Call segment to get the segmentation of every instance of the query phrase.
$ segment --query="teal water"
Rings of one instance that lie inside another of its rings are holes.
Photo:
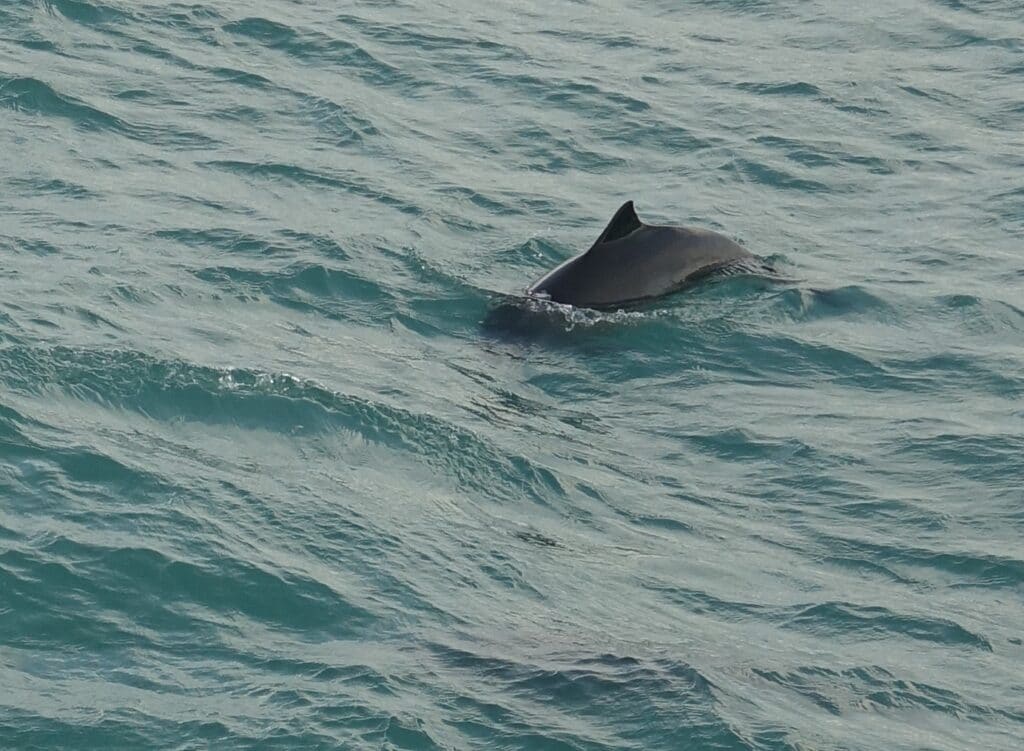
[[[866,5],[814,1],[444,3],[369,2],[158,3],[139,0],[0,0],[0,747],[99,749],[1021,749],[1024,714],[1024,12],[1015,0],[897,0]],[[778,278],[730,276],[630,312],[551,311],[525,326],[485,325],[493,305],[590,243],[627,198],[647,221],[699,224],[734,237],[778,269]]]

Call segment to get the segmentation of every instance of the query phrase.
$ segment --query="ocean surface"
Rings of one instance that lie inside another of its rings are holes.
[[[1018,0],[509,2],[0,0],[0,749],[907,750],[1024,749],[1024,11]],[[598,312],[521,302],[526,285],[594,240],[617,208],[631,198],[645,221],[706,226],[736,239],[776,270],[717,278],[636,309]]]

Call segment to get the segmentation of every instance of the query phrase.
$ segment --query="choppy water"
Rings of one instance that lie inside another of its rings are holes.
[[[0,0],[0,745],[4,748],[709,749],[1021,749],[1024,728],[1024,12],[1017,0],[801,2],[297,3]],[[783,280],[732,276],[629,313],[554,312],[525,326],[484,326],[490,307],[589,243],[626,198],[650,221],[700,224],[732,235],[779,269]]]

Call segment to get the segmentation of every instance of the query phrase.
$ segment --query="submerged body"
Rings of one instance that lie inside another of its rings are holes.
[[[532,285],[527,291],[529,295],[579,307],[601,308],[631,303],[672,293],[692,281],[728,264],[754,257],[743,247],[721,234],[696,228],[648,225],[640,221],[635,212],[633,201],[629,201],[620,208],[602,234],[590,249],[560,265]]]

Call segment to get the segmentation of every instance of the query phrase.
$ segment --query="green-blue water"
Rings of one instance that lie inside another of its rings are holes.
[[[1024,733],[1024,14],[1017,0],[597,2],[147,2],[143,0],[0,0],[0,748],[1020,750]],[[483,325],[492,306],[589,244],[627,198],[647,221],[701,225],[732,236],[776,267],[779,277],[729,276],[628,313],[555,312],[524,326]]]

